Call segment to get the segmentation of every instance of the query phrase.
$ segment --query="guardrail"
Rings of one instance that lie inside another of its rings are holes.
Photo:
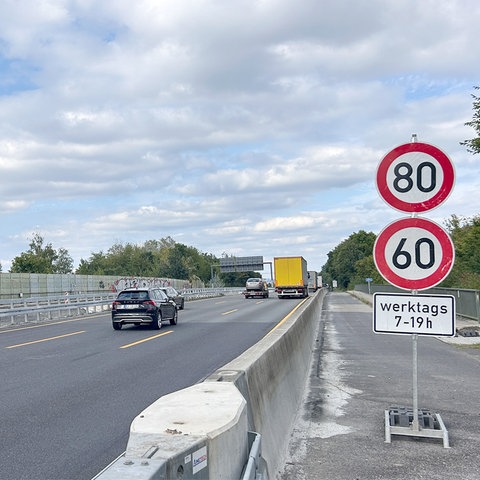
[[[55,320],[92,314],[109,311],[113,301],[116,297],[116,293],[103,293],[73,294],[58,296],[17,298],[9,300],[0,300],[0,327],[4,326]],[[185,290],[181,292],[186,301],[219,296],[241,294],[244,288],[230,288],[220,287],[218,288],[202,288]]]
[[[458,289],[438,287],[424,290],[421,293],[435,295],[452,295],[456,301],[456,314],[460,316],[480,322],[480,291],[471,289]],[[354,290],[364,293],[371,294],[378,292],[395,293],[406,293],[406,291],[397,288],[391,285],[369,284],[371,285],[361,284],[359,285],[355,285]]]
[[[49,297],[35,297],[7,300],[0,300],[0,325],[4,326],[8,324],[14,325],[19,323],[38,322],[91,314],[109,310],[111,304],[116,294],[103,294],[85,294],[69,295]]]

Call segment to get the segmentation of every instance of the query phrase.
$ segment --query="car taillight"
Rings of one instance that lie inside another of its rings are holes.
[[[155,305],[155,302],[151,300],[146,300],[142,302],[144,305]]]
[[[117,305],[121,304],[119,303],[121,302],[115,301],[112,303],[112,309],[116,309]]]

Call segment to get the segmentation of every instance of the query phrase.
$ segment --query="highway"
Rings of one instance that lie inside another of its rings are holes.
[[[175,327],[165,323],[161,330],[130,326],[114,332],[109,314],[78,318],[47,324],[30,325],[0,330],[0,365],[2,381],[0,399],[1,430],[0,445],[1,478],[41,480],[89,480],[125,450],[131,421],[146,407],[162,396],[199,382],[247,349],[265,335],[298,304],[301,300],[280,300],[274,295],[267,299],[245,300],[241,294],[211,299],[186,302],[184,310],[179,311],[179,321]]]

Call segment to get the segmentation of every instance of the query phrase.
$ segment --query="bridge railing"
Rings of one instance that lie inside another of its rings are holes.
[[[113,293],[87,293],[85,294],[67,294],[59,296],[26,297],[7,300],[0,300],[0,326],[24,324],[29,322],[36,323],[105,312],[111,310],[111,305],[117,294]],[[197,288],[180,291],[187,301],[218,296],[241,294],[243,288],[233,288],[220,287],[216,288]]]
[[[434,287],[434,288],[423,290],[422,293],[436,295],[451,295],[455,298],[456,306],[456,314],[469,319],[475,320],[480,322],[480,291],[471,289],[458,289],[438,287]],[[391,285],[369,284],[371,285],[361,284],[359,285],[355,285],[354,290],[365,293],[372,294],[377,292],[396,293],[407,293],[407,291],[399,289]]]

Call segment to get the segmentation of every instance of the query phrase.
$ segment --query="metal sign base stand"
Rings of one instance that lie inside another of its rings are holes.
[[[434,438],[443,438],[443,442],[444,448],[450,448],[449,443],[448,432],[438,412],[433,414],[427,410],[418,410],[418,334],[412,334],[413,394],[413,409],[408,409],[404,407],[393,407],[385,411],[385,443],[391,443],[391,434],[419,437]],[[418,290],[412,290],[413,295],[417,294]]]
[[[413,414],[412,410],[409,411],[402,407],[391,407],[391,410],[385,410],[385,443],[391,443],[391,435],[398,435],[418,437],[429,438],[438,438],[443,439],[443,444],[444,448],[450,448],[448,433],[439,413],[432,414],[429,412],[417,410],[417,415],[419,414],[432,419],[434,426],[439,428],[425,428],[421,427],[415,428],[413,422],[408,426],[401,426],[395,425],[395,421],[398,419],[398,410],[402,416],[405,411],[405,418],[409,419]],[[400,423],[404,423],[401,419]]]

